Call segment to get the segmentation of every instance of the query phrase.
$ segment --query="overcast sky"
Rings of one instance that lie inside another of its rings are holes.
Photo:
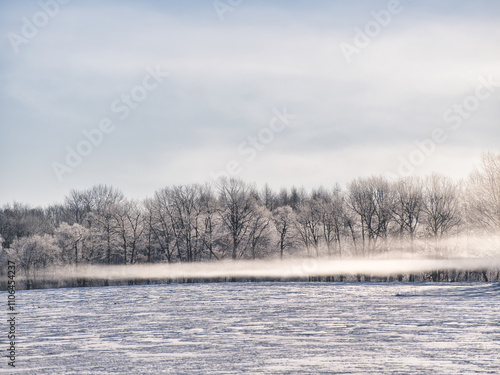
[[[500,3],[496,1],[403,1],[393,4],[383,1],[243,1],[231,0],[211,1],[72,1],[54,6],[54,0],[30,1],[4,0],[0,5],[0,204],[20,201],[39,206],[62,201],[71,188],[83,189],[102,182],[122,189],[129,198],[144,198],[165,185],[210,181],[213,175],[225,171],[262,186],[267,181],[274,188],[294,185],[310,187],[346,182],[358,176],[412,174],[423,175],[435,170],[457,178],[465,177],[484,150],[498,151],[500,135],[500,60]],[[429,153],[424,158],[416,143],[435,136],[436,141],[422,143]],[[92,145],[83,132],[94,134]]]

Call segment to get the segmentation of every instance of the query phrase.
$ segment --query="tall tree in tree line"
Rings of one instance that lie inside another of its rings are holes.
[[[411,250],[414,251],[414,242],[421,219],[424,201],[423,198],[423,187],[421,179],[417,177],[408,177],[404,178],[401,178],[392,185],[394,192],[393,216],[396,222],[401,237],[404,238],[405,234],[409,235]]]
[[[348,186],[348,203],[350,208],[359,216],[361,225],[361,234],[364,256],[367,248],[370,253],[381,243],[386,245],[387,238],[389,229],[389,225],[392,219],[392,210],[393,198],[389,183],[382,177],[377,177],[373,176],[368,178],[359,178],[352,181]]]
[[[228,230],[231,241],[232,248],[231,259],[237,259],[240,247],[248,231],[248,225],[251,219],[256,203],[254,198],[252,197],[254,190],[242,181],[233,179],[220,179],[217,184],[217,189],[219,196],[219,214],[226,229]]]
[[[448,178],[444,176],[435,173],[426,178],[424,184],[423,196],[424,198],[423,203],[424,221],[426,229],[436,240],[444,236],[457,227],[462,221],[462,214],[460,204],[460,198],[458,185]]]
[[[308,199],[302,201],[298,206],[296,215],[295,228],[307,252],[307,256],[311,256],[311,247],[317,258],[319,255],[320,247],[320,243],[322,236],[322,229],[320,205],[317,199]]]
[[[294,212],[290,206],[281,206],[274,210],[272,219],[276,230],[278,234],[278,247],[281,259],[283,257],[285,250],[294,246],[294,241],[293,224],[296,220]]]
[[[483,154],[479,168],[475,168],[469,178],[467,195],[472,219],[479,227],[491,232],[496,233],[500,233],[500,154],[494,154],[490,152]]]
[[[318,201],[318,206],[323,235],[323,239],[327,247],[328,255],[333,255],[333,250],[336,250],[337,256],[342,256],[342,249],[341,238],[345,225],[345,214],[344,199],[339,185],[337,185],[330,191],[319,189],[315,194],[313,191],[312,198]]]
[[[269,210],[264,206],[255,205],[250,220],[248,224],[249,228],[248,235],[248,246],[250,250],[250,255],[252,259],[261,258],[268,254],[272,250],[271,241],[272,243],[270,228],[271,214]]]

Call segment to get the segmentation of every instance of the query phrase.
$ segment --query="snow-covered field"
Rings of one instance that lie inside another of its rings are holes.
[[[290,283],[240,283],[182,284],[20,291],[16,294],[19,314],[16,328],[19,340],[17,347],[17,369],[11,372],[3,355],[1,373],[43,374],[261,374],[500,374],[500,284],[448,284]],[[7,327],[4,319],[3,329],[6,337]],[[6,301],[6,291],[0,295]]]

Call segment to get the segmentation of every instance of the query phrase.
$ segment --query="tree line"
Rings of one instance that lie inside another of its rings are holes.
[[[0,260],[3,265],[8,260],[16,261],[26,278],[28,287],[33,286],[38,274],[49,266],[62,265],[104,264],[108,265],[169,262],[191,262],[299,256],[320,257],[372,256],[398,250],[433,256],[454,256],[448,240],[461,236],[497,234],[500,229],[500,154],[484,153],[480,164],[465,181],[455,181],[443,175],[433,174],[423,178],[414,176],[391,180],[381,176],[355,178],[343,188],[338,185],[331,188],[320,187],[309,191],[295,187],[274,191],[267,185],[260,189],[239,179],[221,179],[214,183],[169,186],[158,190],[150,197],[141,201],[127,199],[118,188],[98,184],[86,190],[72,190],[61,203],[42,208],[18,203],[4,205],[0,210]]]

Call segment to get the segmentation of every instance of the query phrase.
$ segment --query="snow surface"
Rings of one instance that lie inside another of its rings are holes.
[[[0,365],[0,373],[35,374],[293,374],[500,374],[500,284],[494,284],[300,283],[282,283],[226,283],[153,285],[20,291],[16,294],[19,313],[17,320],[17,369],[11,371],[4,356]],[[1,292],[3,300],[7,300],[6,292]]]

